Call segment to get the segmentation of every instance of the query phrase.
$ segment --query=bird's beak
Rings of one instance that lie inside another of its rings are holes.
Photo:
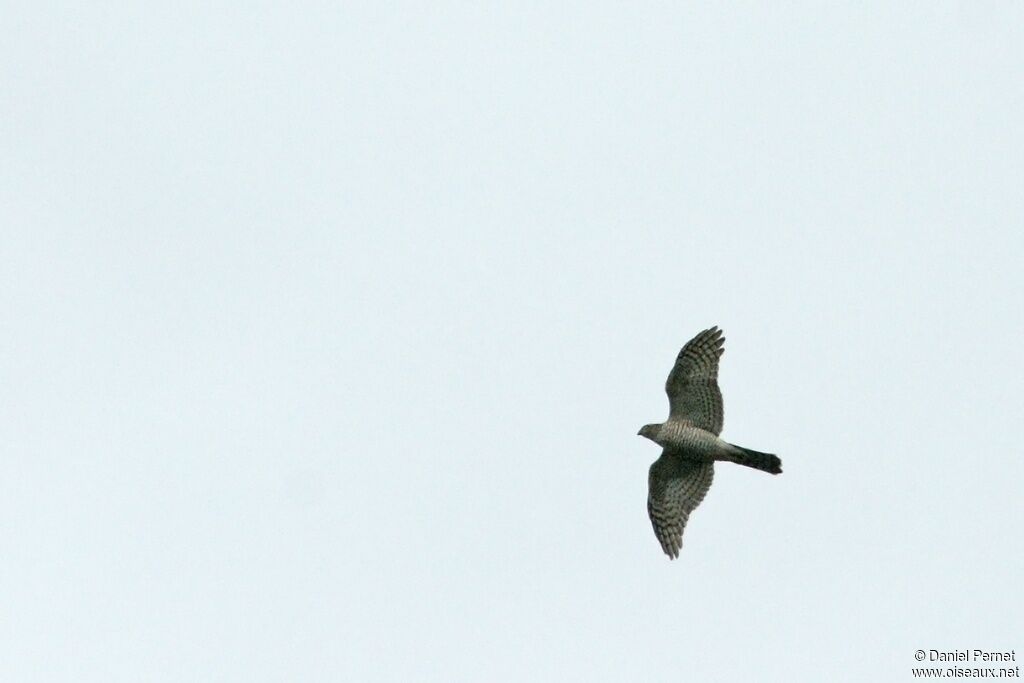
[[[640,435],[642,435],[642,429],[637,432],[638,437]]]

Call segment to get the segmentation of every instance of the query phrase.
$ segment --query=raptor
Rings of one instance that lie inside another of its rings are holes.
[[[663,447],[661,455],[651,466],[649,472],[648,512],[656,535],[665,553],[672,559],[677,558],[682,544],[682,535],[689,517],[705,497],[711,485],[716,461],[728,461],[774,474],[781,474],[781,461],[776,455],[752,450],[731,444],[719,438],[723,425],[723,400],[717,381],[719,360],[724,351],[724,335],[716,326],[699,333],[682,348],[667,379],[665,388],[670,402],[670,415],[664,423],[644,425],[638,433]]]

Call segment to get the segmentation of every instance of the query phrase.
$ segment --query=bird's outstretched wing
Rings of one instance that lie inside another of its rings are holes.
[[[652,465],[649,472],[648,512],[656,535],[665,553],[671,558],[677,558],[682,544],[682,534],[691,512],[702,502],[710,487],[714,474],[713,463],[687,459],[670,453],[666,450]]]
[[[719,358],[724,352],[724,338],[717,326],[699,333],[682,348],[666,382],[666,390],[670,404],[670,420],[686,421],[697,427],[718,435],[723,428],[723,401],[717,382]]]

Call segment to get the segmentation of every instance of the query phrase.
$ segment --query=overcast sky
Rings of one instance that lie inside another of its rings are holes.
[[[1024,279],[1024,10],[1009,3],[740,4],[620,3],[251,3],[18,3],[3,11],[0,88],[0,572],[5,602],[0,637],[2,681],[910,681],[915,649],[1024,650],[1024,536],[1022,532]],[[724,439],[782,457],[781,477],[721,463],[707,499],[691,518],[677,562],[663,556],[646,517],[647,469],[659,451],[636,430],[668,415],[662,384],[682,343],[716,323],[727,335],[720,380],[726,403]]]

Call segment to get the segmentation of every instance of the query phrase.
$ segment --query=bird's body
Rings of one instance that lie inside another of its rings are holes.
[[[710,432],[693,426],[687,422],[670,420],[662,424],[652,440],[670,451],[677,451],[684,452],[688,457],[713,461],[716,455],[726,451],[728,444]]]
[[[662,455],[650,467],[648,510],[655,532],[664,551],[671,558],[677,557],[682,544],[682,534],[689,516],[704,498],[713,480],[715,461],[728,461],[775,474],[781,473],[781,462],[777,456],[736,446],[719,438],[723,423],[723,406],[720,389],[717,384],[718,360],[723,352],[724,338],[716,326],[700,333],[683,347],[666,382],[666,389],[670,402],[670,416],[664,423],[646,425],[638,432],[663,447]]]

